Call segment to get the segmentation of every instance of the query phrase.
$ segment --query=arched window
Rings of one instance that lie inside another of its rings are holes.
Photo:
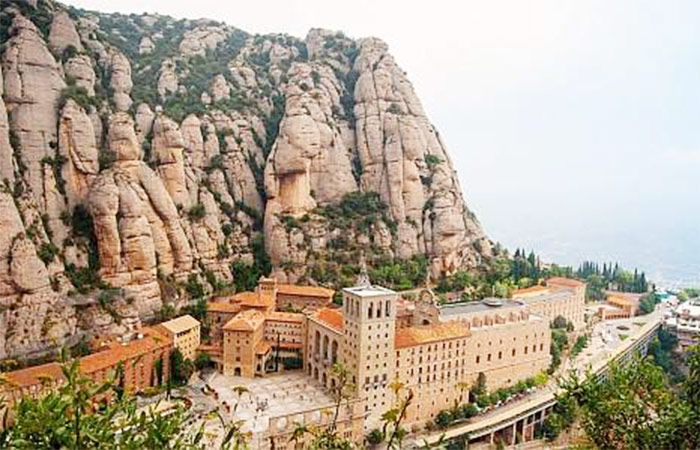
[[[382,316],[382,302],[380,301],[378,301],[377,305],[377,309],[376,316],[377,318],[381,318]]]
[[[386,317],[390,317],[391,315],[391,305],[390,300],[387,300],[385,306],[385,313]]]
[[[338,350],[338,344],[336,340],[333,340],[331,346],[331,361],[333,365],[337,362]]]
[[[323,339],[323,348],[322,353],[323,351],[323,356],[326,360],[330,359],[329,348],[329,340],[328,336],[324,336]]]
[[[368,319],[372,319],[373,317],[374,306],[372,302],[370,302],[368,306]]]
[[[315,333],[315,341],[314,352],[318,357],[320,350],[320,332],[317,330]]]

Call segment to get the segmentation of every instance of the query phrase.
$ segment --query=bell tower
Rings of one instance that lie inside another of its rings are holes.
[[[343,289],[344,327],[345,352],[344,359],[347,368],[352,375],[356,397],[365,399],[365,412],[372,418],[378,418],[393,405],[393,394],[388,387],[395,375],[396,356],[394,344],[397,294],[389,289],[371,285],[363,259],[361,263],[361,271],[357,281],[357,286]]]

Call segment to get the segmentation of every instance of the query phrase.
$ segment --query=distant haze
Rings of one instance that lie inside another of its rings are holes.
[[[205,17],[223,21],[252,33],[285,32],[302,38],[312,26],[340,30],[353,37],[378,36],[386,41],[397,61],[408,73],[431,118],[445,139],[462,182],[467,202],[480,219],[489,235],[512,249],[518,246],[532,248],[548,260],[577,265],[582,259],[618,260],[626,266],[644,268],[654,280],[700,280],[700,180],[700,3],[692,1],[596,0],[418,2],[398,1],[261,1],[253,2],[150,0],[69,0],[70,5],[109,12],[138,13],[146,11],[188,18]]]

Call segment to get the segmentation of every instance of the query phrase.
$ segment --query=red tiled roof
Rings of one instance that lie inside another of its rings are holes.
[[[316,318],[320,321],[337,330],[342,331],[344,327],[344,318],[343,314],[341,310],[337,309],[322,308],[315,313],[314,316]]]
[[[0,375],[6,379],[10,387],[24,388],[27,387],[40,384],[42,379],[60,380],[64,379],[60,364],[54,362],[1,374]]]
[[[289,284],[279,284],[277,287],[277,294],[313,297],[317,297],[331,299],[334,293],[334,290],[316,286],[305,286]]]
[[[254,308],[263,307],[268,307],[274,304],[275,299],[272,295],[266,294],[260,294],[257,292],[242,292],[234,295],[230,301],[239,303],[243,306]]]
[[[149,327],[138,330],[144,336],[139,339],[135,339],[124,344],[117,342],[110,343],[107,349],[86,356],[80,359],[80,367],[82,373],[89,374],[101,370],[116,366],[119,361],[126,361],[147,354],[155,350],[168,347],[171,342],[169,338],[157,332],[155,329]]]
[[[266,314],[266,320],[281,322],[299,323],[303,323],[303,314],[299,313],[293,313],[274,311]]]
[[[236,315],[224,325],[223,329],[229,331],[254,331],[264,323],[265,317],[261,312],[253,310],[246,310]]]
[[[586,283],[575,279],[562,277],[553,277],[546,280],[547,284],[551,284],[569,287],[574,288],[585,287]]]
[[[234,314],[240,312],[241,308],[239,304],[232,304],[225,301],[214,301],[206,303],[206,308],[208,312],[225,313],[232,313]]]
[[[169,339],[152,328],[148,327],[139,330],[144,336],[124,344],[117,342],[110,342],[105,349],[84,357],[80,359],[79,366],[82,373],[89,375],[100,370],[115,367],[120,361],[127,361],[155,350],[168,347],[170,343]],[[61,367],[59,363],[50,363],[2,374],[12,386],[25,387],[39,384],[42,378],[47,378],[55,380],[63,379]]]
[[[515,298],[522,295],[527,295],[544,293],[549,291],[550,289],[549,287],[538,285],[537,285],[526,288],[517,289],[513,291],[512,297]]]
[[[469,327],[464,323],[460,321],[450,321],[452,322],[438,323],[429,325],[409,327],[397,329],[395,335],[395,348],[404,348],[419,345],[443,341],[470,336],[471,334]]]
[[[269,341],[265,340],[262,340],[256,344],[255,351],[256,354],[262,354],[262,355],[266,354],[270,351],[272,346]]]

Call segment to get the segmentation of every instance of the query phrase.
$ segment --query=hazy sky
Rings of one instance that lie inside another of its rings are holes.
[[[253,33],[286,32],[303,38],[311,26],[340,30],[353,37],[378,36],[386,41],[399,64],[406,70],[428,112],[448,145],[467,199],[491,237],[510,246],[532,246],[546,257],[573,264],[584,258],[618,259],[627,265],[638,264],[659,278],[697,277],[700,269],[700,202],[697,195],[700,154],[700,1],[592,0],[464,1],[283,1],[69,0],[70,4],[90,9],[130,13],[157,12],[178,17],[218,19]]]

